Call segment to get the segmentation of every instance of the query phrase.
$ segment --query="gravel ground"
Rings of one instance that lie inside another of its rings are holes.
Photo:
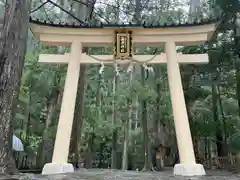
[[[207,176],[199,177],[181,177],[173,176],[173,174],[172,170],[169,170],[161,172],[144,172],[128,171],[122,172],[124,171],[101,170],[97,169],[90,170],[86,170],[82,169],[74,173],[66,174],[62,174],[47,176],[28,174],[23,174],[19,176],[8,177],[10,178],[4,177],[0,178],[2,180],[12,180],[16,179],[21,180],[240,180],[240,174],[234,174],[229,172],[221,171],[211,171],[207,172]]]

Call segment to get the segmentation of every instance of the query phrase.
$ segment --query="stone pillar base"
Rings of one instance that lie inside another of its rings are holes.
[[[43,175],[55,174],[66,173],[74,172],[74,169],[72,164],[68,163],[48,163],[46,164],[45,164],[43,169],[42,172]]]
[[[199,164],[176,164],[174,167],[174,175],[185,176],[201,176],[206,175],[206,173],[204,169],[203,165]]]

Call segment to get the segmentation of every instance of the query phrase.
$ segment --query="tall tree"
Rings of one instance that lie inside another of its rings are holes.
[[[202,14],[201,9],[201,0],[190,0],[189,16],[189,20],[192,21],[196,19],[196,18],[200,18],[201,16],[201,12]]]
[[[128,166],[128,156],[129,152],[128,151],[129,147],[129,143],[131,140],[132,121],[132,114],[133,110],[132,105],[133,107],[133,101],[131,95],[132,95],[131,91],[132,91],[133,71],[133,68],[130,73],[129,82],[129,84],[130,92],[127,98],[127,105],[129,108],[128,113],[128,117],[126,121],[125,119],[124,128],[124,138],[123,149],[122,166],[122,170],[127,170]]]
[[[12,145],[12,141],[13,129],[12,125],[13,121],[13,115],[14,107],[13,100],[18,97],[18,95],[24,62],[24,57],[26,50],[26,43],[28,31],[29,9],[29,3],[27,0],[23,1],[15,0],[7,0],[5,5],[5,9],[3,29],[2,33],[3,35],[0,41],[0,115],[1,119],[0,124],[0,172],[5,173],[11,173],[15,171],[15,164],[13,160],[11,151]]]
[[[116,100],[117,94],[116,94],[118,86],[118,79],[119,79],[118,75],[115,74],[114,77],[112,85],[113,83],[113,94],[112,111],[112,123],[113,127],[112,138],[112,146],[111,163],[111,169],[116,169],[117,167],[116,161],[117,159],[117,134],[118,134],[116,125],[117,121],[117,104]]]
[[[147,99],[145,98],[141,100],[141,124],[143,132],[143,139],[144,157],[144,164],[143,171],[147,171],[151,169],[153,169],[151,160],[150,155],[150,146],[148,132],[148,126],[147,119],[148,121],[147,108]],[[139,24],[141,24],[141,1],[139,0],[135,0],[135,21]],[[141,68],[141,83],[142,87],[145,87],[146,85],[146,70],[142,65]]]
[[[115,73],[113,81],[113,94],[112,111],[112,123],[113,127],[112,136],[112,145],[111,162],[111,169],[116,169],[117,167],[117,142],[118,130],[116,126],[117,122],[117,104],[116,100],[118,88],[119,80],[119,76]],[[117,7],[116,14],[115,19],[116,17],[116,22],[114,23],[119,23],[120,17],[120,0],[117,0]]]

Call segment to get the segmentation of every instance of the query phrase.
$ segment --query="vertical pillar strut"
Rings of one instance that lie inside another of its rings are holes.
[[[72,44],[69,64],[68,65],[67,74],[65,82],[63,97],[62,102],[57,131],[54,149],[53,157],[52,162],[57,163],[66,163],[68,159],[68,154],[70,142],[72,126],[74,115],[75,104],[77,91],[78,82],[80,69],[80,60],[82,48],[81,43],[77,42],[73,42]]]
[[[180,163],[195,163],[195,158],[193,149],[193,145],[191,135],[188,118],[184,96],[179,65],[176,58],[176,50],[175,43],[173,42],[167,42],[165,48],[167,56],[168,77],[169,85],[171,96],[172,106],[176,133],[178,146],[179,151]]]
[[[52,163],[46,164],[44,167],[42,174],[52,174],[69,172],[73,172],[73,166],[67,163],[68,161],[68,157],[69,149],[71,134],[72,127],[74,115],[75,104],[79,77],[80,67],[80,61],[82,50],[82,44],[79,42],[73,42],[71,47],[70,60],[68,66],[62,102],[57,131],[53,154]]]
[[[197,165],[195,159],[192,140],[188,118],[185,101],[179,66],[177,61],[176,50],[175,42],[167,42],[165,45],[165,52],[167,55],[167,60],[168,78],[172,105],[174,120],[176,134],[180,161],[180,165],[175,165],[174,170],[174,174],[179,175],[206,175],[202,165]]]

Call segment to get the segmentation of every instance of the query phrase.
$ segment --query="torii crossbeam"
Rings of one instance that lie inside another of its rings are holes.
[[[179,53],[176,54],[178,63],[185,64],[199,64],[208,63],[208,54],[186,54],[186,55]],[[113,59],[113,61],[114,57],[113,55],[96,55],[90,56],[85,53],[82,53],[80,58],[79,61],[80,64],[97,64],[102,63],[107,64],[111,64],[114,62],[109,60]],[[56,54],[58,55],[48,54],[40,54],[39,58],[39,62],[44,63],[68,64],[70,60],[70,55],[71,54],[67,53],[63,55]],[[149,59],[153,59],[149,61],[148,60],[147,64],[163,64],[167,63],[167,56],[164,52],[160,55],[155,55],[157,56],[151,55],[135,55],[132,57],[138,61],[136,62],[143,63]],[[131,60],[117,60],[116,63],[118,64],[122,64],[131,63]]]
[[[54,55],[44,54],[40,55],[39,61],[45,63],[63,63],[68,64],[67,74],[65,84],[63,97],[56,138],[52,162],[45,165],[42,174],[49,174],[69,172],[73,172],[73,166],[67,162],[75,104],[80,67],[80,64],[96,64],[101,62],[98,60],[112,59],[117,56],[121,58],[117,63],[127,63],[131,62],[131,58],[143,62],[154,56],[152,55],[133,55],[131,45],[145,44],[146,45],[156,45],[165,47],[165,53],[158,55],[148,63],[154,64],[161,63],[167,63],[168,77],[173,113],[177,139],[178,148],[180,159],[180,164],[175,165],[174,170],[174,175],[192,176],[201,175],[205,175],[205,171],[202,165],[196,163],[191,135],[180,73],[179,63],[208,63],[208,58],[207,54],[190,55],[180,54],[176,52],[176,46],[193,45],[203,44],[210,39],[215,29],[215,23],[211,22],[199,22],[199,24],[184,24],[168,26],[149,27],[126,25],[123,26],[119,25],[115,27],[107,27],[101,26],[92,28],[90,27],[83,27],[75,25],[60,24],[49,24],[31,20],[31,28],[35,36],[41,41],[49,45],[67,45],[71,46],[71,53],[62,55]],[[90,56],[82,53],[82,47],[112,45],[116,46],[116,50],[112,56],[108,55],[104,55]],[[121,33],[116,35],[116,31],[121,31]],[[125,60],[126,58],[131,56],[130,60]],[[107,64],[112,62],[103,62]]]

